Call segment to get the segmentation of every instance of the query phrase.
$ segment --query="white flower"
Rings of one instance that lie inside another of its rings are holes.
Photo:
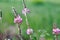
[[[29,28],[27,30],[27,34],[29,35],[33,33],[33,29]]]

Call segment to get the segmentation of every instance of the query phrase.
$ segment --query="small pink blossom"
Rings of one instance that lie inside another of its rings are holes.
[[[29,28],[27,30],[27,34],[29,35],[33,33],[33,29]]]
[[[60,33],[60,29],[59,28],[55,28],[54,30],[53,28],[53,34],[57,34],[56,35]]]
[[[22,23],[22,19],[19,15],[14,18],[14,23]]]
[[[25,8],[22,10],[22,12],[26,17],[26,13],[29,13],[31,11],[29,9]]]

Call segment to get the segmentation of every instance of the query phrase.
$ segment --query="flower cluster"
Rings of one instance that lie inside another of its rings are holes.
[[[58,28],[53,28],[53,34],[58,35],[60,33],[60,29]]]
[[[53,24],[53,34],[57,35],[60,34],[60,29],[58,28],[57,28],[56,24]]]
[[[14,18],[14,23],[22,23],[22,19],[19,15]]]
[[[26,17],[26,14],[30,12],[31,11],[27,8],[24,8],[22,11],[22,12]]]

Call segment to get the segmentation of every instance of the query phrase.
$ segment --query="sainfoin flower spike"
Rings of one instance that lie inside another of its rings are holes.
[[[23,8],[22,12],[26,17],[26,14],[30,12],[30,10],[26,7],[25,0],[23,0]]]
[[[29,28],[27,30],[27,34],[29,35],[33,33],[33,29]]]
[[[57,35],[60,34],[60,29],[58,28],[53,28],[53,34]]]
[[[14,18],[14,23],[22,23],[22,19],[19,15]]]
[[[31,11],[27,8],[24,8],[22,11],[22,12],[26,17],[26,14],[30,12]]]
[[[60,29],[56,27],[56,24],[53,24],[53,34],[57,35],[60,34]]]

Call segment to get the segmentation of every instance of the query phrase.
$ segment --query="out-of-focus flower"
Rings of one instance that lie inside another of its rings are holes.
[[[54,34],[58,35],[60,33],[60,29],[58,28],[53,28],[53,34]]]
[[[31,11],[29,9],[25,8],[22,10],[22,12],[26,17],[26,13],[29,13]]]
[[[33,29],[29,28],[27,30],[27,34],[29,35],[33,33]]]
[[[22,23],[22,19],[19,15],[14,18],[14,23]]]
[[[57,35],[60,34],[60,29],[58,28],[57,27],[56,23],[54,23],[53,26],[53,34]]]

